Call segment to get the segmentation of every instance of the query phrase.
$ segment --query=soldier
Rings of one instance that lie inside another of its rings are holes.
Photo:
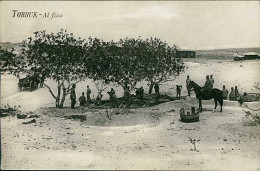
[[[86,104],[86,97],[84,96],[84,92],[82,92],[82,96],[79,98],[80,106],[85,106]]]
[[[212,84],[213,88],[214,86],[214,82],[213,75],[210,75],[210,80]]]
[[[201,88],[201,92],[208,92],[209,91],[213,88],[212,81],[210,81],[208,74],[206,77],[206,81],[202,89]]]
[[[238,100],[240,95],[238,89],[237,85],[236,87],[235,85],[235,91],[234,89],[236,99]]]
[[[144,91],[143,87],[142,86],[139,88],[137,88],[136,93],[137,98],[142,100],[143,99]]]
[[[176,91],[177,93],[176,98],[177,96],[180,100],[181,94],[182,85],[176,85]]]
[[[238,100],[238,101],[240,105],[240,106],[245,102],[250,102],[251,100],[247,93],[245,92],[242,97],[242,95],[241,95]]]
[[[115,91],[112,87],[110,92],[106,92],[108,93],[110,98],[110,101],[114,107],[114,105],[118,106],[117,101],[117,97],[115,93]]]
[[[186,81],[186,87],[188,92],[188,96],[190,96],[190,89],[188,89],[189,84],[191,80],[189,77],[189,76],[188,74]]]
[[[159,92],[159,84],[157,83],[156,82],[154,86],[155,92],[155,94],[157,95],[161,94]]]
[[[89,85],[87,85],[87,102],[90,103],[91,103],[91,98],[90,96],[91,92],[91,88],[90,90]]]
[[[227,100],[228,98],[228,91],[225,87],[225,85],[223,85],[222,96],[223,94],[223,99]]]
[[[139,91],[140,93],[140,98],[142,101],[144,94],[144,90],[142,86],[141,87]]]
[[[229,95],[229,100],[232,101],[236,101],[237,100],[235,94],[234,88],[232,87],[231,86],[231,91]]]
[[[74,84],[73,83],[70,95],[71,103],[71,108],[74,109],[76,102],[76,95],[75,91],[76,85]]]

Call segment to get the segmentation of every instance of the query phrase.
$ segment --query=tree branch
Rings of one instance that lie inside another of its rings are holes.
[[[65,90],[66,93],[64,94],[66,95],[70,94],[70,92],[72,88],[71,86],[74,84],[76,84],[82,80],[79,80],[74,83],[72,85],[69,80],[68,83],[69,81],[69,85],[66,89],[65,86],[63,86]]]
[[[57,98],[54,94],[49,86],[45,83],[43,83],[49,90],[49,91],[53,97],[53,98],[57,99]]]

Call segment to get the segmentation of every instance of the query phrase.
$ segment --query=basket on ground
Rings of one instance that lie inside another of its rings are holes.
[[[180,111],[180,117],[182,122],[187,122],[185,123],[194,122],[198,122],[199,120],[199,112],[197,111],[196,113],[195,108],[196,107],[192,107],[190,108],[182,108]]]

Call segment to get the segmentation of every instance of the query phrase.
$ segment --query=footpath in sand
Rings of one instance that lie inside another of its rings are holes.
[[[78,169],[195,169],[228,170],[260,170],[260,126],[247,126],[249,121],[242,109],[236,102],[230,102],[226,101],[222,113],[218,112],[212,113],[213,106],[213,101],[204,101],[203,104],[204,111],[200,114],[200,121],[193,123],[182,123],[179,119],[179,111],[183,104],[187,104],[190,106],[196,106],[199,104],[193,97],[186,100],[180,100],[169,102],[155,106],[146,108],[131,109],[128,115],[124,113],[117,115],[112,115],[112,120],[107,119],[104,110],[89,109],[85,108],[69,109],[42,108],[33,112],[41,117],[37,118],[35,123],[25,125],[21,123],[25,120],[10,116],[1,118],[2,169]],[[85,121],[67,119],[64,117],[73,114],[79,114],[87,116]],[[200,140],[195,144],[198,151],[194,151],[194,146],[189,142],[189,137],[193,139]],[[259,106],[259,103],[249,103],[254,107]]]

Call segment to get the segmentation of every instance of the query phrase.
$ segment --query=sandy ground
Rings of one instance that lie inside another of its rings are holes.
[[[130,113],[121,115],[112,115],[112,120],[103,121],[112,126],[90,126],[88,122],[83,122],[66,119],[63,116],[70,114],[82,114],[87,116],[87,120],[90,115],[103,115],[105,118],[105,112],[91,112],[86,109],[67,110],[50,108],[37,110],[35,113],[42,117],[36,119],[36,123],[26,125],[22,124],[25,120],[21,120],[11,117],[5,117],[1,119],[2,137],[2,169],[112,169],[214,169],[219,170],[223,169],[246,170],[255,170],[260,169],[260,146],[259,142],[260,138],[260,126],[245,126],[247,119],[241,108],[236,106],[235,102],[225,102],[224,112],[211,112],[213,105],[210,103],[204,102],[204,107],[206,111],[200,114],[200,121],[195,123],[182,123],[179,119],[178,111],[183,106],[182,104],[187,102],[191,105],[197,105],[196,100],[192,99],[170,102],[149,108],[135,109],[131,110]],[[193,146],[189,141],[189,137],[200,141],[196,142],[196,147],[198,151],[193,151]],[[99,120],[96,120],[96,124],[103,123]],[[113,126],[113,123],[118,125],[122,124],[124,126]],[[255,107],[260,104],[254,104]]]
[[[147,108],[131,109],[128,115],[124,112],[118,115],[112,115],[112,120],[106,119],[106,110],[94,110],[78,108],[74,110],[68,108],[62,109],[49,108],[55,105],[53,100],[45,87],[32,92],[17,92],[17,80],[9,75],[3,75],[1,81],[1,104],[20,105],[23,112],[32,111],[41,117],[37,118],[35,123],[25,125],[21,123],[30,119],[18,119],[14,117],[7,117],[1,118],[1,168],[6,170],[13,169],[183,169],[238,170],[260,170],[260,126],[248,126],[250,120],[242,110],[245,106],[239,107],[237,102],[224,101],[223,113],[218,112],[212,113],[213,105],[213,100],[203,102],[204,111],[200,114],[200,121],[195,123],[184,123],[180,122],[179,110],[183,107],[198,106],[197,100],[193,98],[170,102]],[[238,84],[240,92],[247,91],[255,92],[252,85],[255,81],[259,80],[259,67],[260,61],[246,61],[234,63],[230,61],[205,61],[198,63],[193,61],[186,63],[188,69],[174,81],[165,83],[161,87],[161,92],[171,95],[175,95],[175,84],[185,85],[186,75],[190,75],[194,81],[203,84],[205,75],[213,73],[215,80],[215,87],[221,88],[224,83],[228,88]],[[94,83],[90,81],[78,84],[77,95],[85,90],[86,84],[91,85],[95,96]],[[85,115],[87,120],[82,122],[78,120],[67,119],[63,116],[74,115],[75,114]],[[200,141],[196,142],[197,151],[191,150],[195,147],[189,142],[189,137]],[[259,108],[259,103],[246,103],[254,109]],[[121,95],[121,88],[117,88],[117,94]],[[70,100],[66,100],[67,107]],[[49,82],[53,87],[54,85],[50,80]],[[187,92],[184,87],[183,94]]]

